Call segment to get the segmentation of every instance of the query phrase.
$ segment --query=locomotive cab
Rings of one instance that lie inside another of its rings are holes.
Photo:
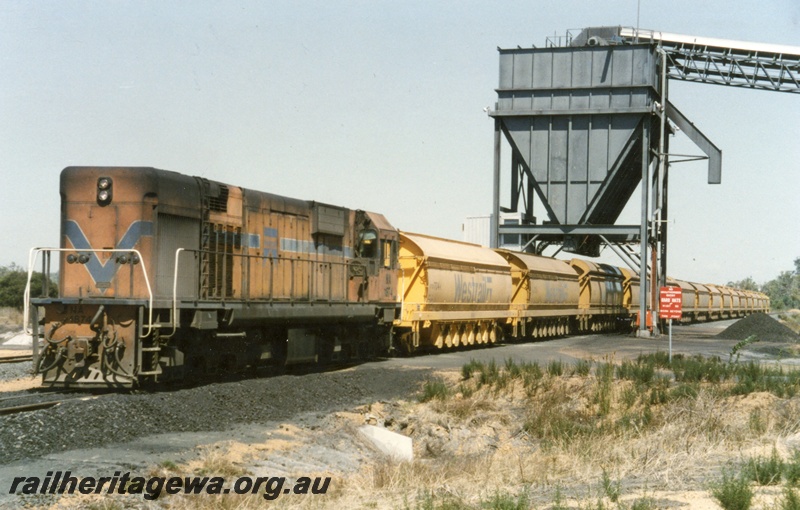
[[[390,302],[396,302],[396,296],[398,257],[398,233],[386,220],[382,215],[357,210],[356,215],[357,235],[354,262],[351,267],[351,275],[356,287],[355,293],[360,301]],[[392,314],[391,321],[395,320]]]

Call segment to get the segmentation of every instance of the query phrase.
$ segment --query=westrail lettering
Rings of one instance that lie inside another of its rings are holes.
[[[458,273],[454,275],[455,281],[455,293],[454,302],[465,303],[486,303],[491,301],[492,293],[491,284],[493,279],[489,276],[470,276]]]

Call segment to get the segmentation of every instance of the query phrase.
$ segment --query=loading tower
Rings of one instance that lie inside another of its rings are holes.
[[[721,183],[721,151],[668,100],[668,79],[800,94],[800,48],[795,47],[714,39],[619,27],[587,28],[574,36],[550,39],[544,48],[500,49],[500,73],[496,108],[488,113],[495,121],[493,208],[495,247],[501,235],[521,235],[527,251],[541,253],[549,246],[590,257],[598,256],[602,245],[608,246],[640,275],[644,292],[640,292],[640,310],[657,314],[657,288],[666,284],[669,142],[672,125],[677,126],[703,151],[708,162],[708,184]],[[616,225],[617,219],[641,182],[641,222],[637,225]],[[501,205],[501,152],[503,135],[511,148],[510,167],[506,171],[510,186],[507,205]],[[519,213],[523,219],[517,226],[500,224],[501,212]],[[543,217],[537,218],[533,211],[536,198],[543,205]],[[647,320],[639,320],[639,334],[648,336]]]

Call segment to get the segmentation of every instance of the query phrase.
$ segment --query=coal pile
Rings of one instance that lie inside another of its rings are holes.
[[[800,342],[800,335],[796,334],[789,328],[775,319],[766,314],[760,313],[750,315],[745,318],[741,319],[716,336],[722,338],[736,340],[744,340],[754,335],[759,341],[780,342],[788,342],[795,343]]]

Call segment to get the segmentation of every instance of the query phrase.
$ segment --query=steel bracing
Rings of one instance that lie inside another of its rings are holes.
[[[645,43],[650,42],[663,48],[667,57],[668,78],[674,79],[747,88],[786,92],[800,93],[800,47],[746,42],[673,34],[657,31],[620,27],[618,36],[626,43]]]

